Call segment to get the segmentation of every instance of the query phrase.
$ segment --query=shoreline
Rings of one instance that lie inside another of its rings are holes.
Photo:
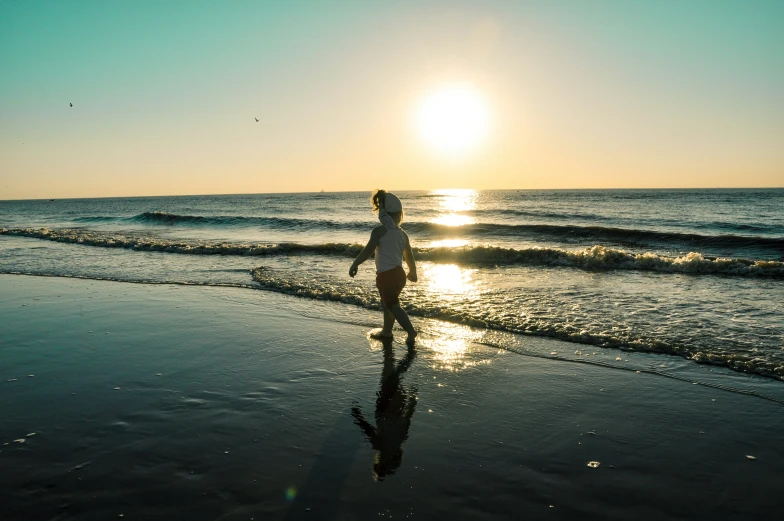
[[[512,518],[695,519],[776,518],[778,478],[784,470],[782,405],[755,397],[642,372],[523,355],[479,345],[468,328],[432,322],[411,360],[401,342],[388,349],[366,337],[365,318],[346,318],[340,304],[308,301],[265,291],[248,292],[230,287],[136,284],[85,279],[0,275],[0,310],[8,325],[0,343],[0,411],[0,461],[16,471],[0,478],[3,519],[129,517],[149,519],[311,519],[322,518],[361,519],[381,515],[474,519]],[[520,342],[547,346],[573,352],[575,344],[524,336]],[[368,433],[385,429],[389,434],[370,442]],[[360,416],[375,430],[364,429]]]
[[[639,347],[635,349],[621,342],[609,344],[603,340],[589,342],[582,338],[568,338],[554,334],[513,331],[502,329],[483,323],[465,323],[460,315],[450,316],[432,317],[415,309],[408,309],[409,315],[423,321],[441,321],[460,326],[483,329],[504,335],[505,339],[518,338],[544,339],[590,349],[617,351],[621,357],[640,355],[659,355],[684,361],[688,366],[693,365],[704,367],[711,372],[715,369],[726,370],[729,375],[744,376],[765,381],[784,382],[784,376],[774,371],[750,370],[736,367],[726,360],[712,358],[700,353],[694,358],[693,353],[673,350]],[[363,311],[374,311],[375,307],[365,303],[350,302],[343,298],[330,298],[331,295],[309,294],[301,288],[285,291],[274,287],[270,287],[257,280],[252,283],[183,282],[179,281],[127,280],[76,275],[42,274],[19,272],[0,273],[0,277],[7,276],[35,277],[114,282],[144,285],[174,285],[186,287],[203,287],[247,289],[271,293],[312,303],[329,302],[338,305],[356,306]],[[771,388],[755,389],[756,385],[751,385],[752,389],[731,389],[731,391],[753,395],[779,403],[784,403],[784,387],[773,386],[775,396],[766,396],[765,391]],[[532,354],[525,351],[515,351],[513,346],[488,343],[487,347],[511,350],[527,356]],[[664,372],[641,367],[640,371],[676,379],[680,377]],[[592,363],[586,359],[545,356],[546,359]],[[742,366],[747,360],[738,358],[734,363]],[[698,383],[722,389],[722,385]],[[249,269],[251,276],[261,268]],[[605,363],[607,367],[625,369]],[[547,349],[542,349],[539,354],[545,353]]]

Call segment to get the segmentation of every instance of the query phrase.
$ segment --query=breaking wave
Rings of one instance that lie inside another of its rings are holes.
[[[241,216],[215,216],[181,215],[157,211],[152,212],[145,212],[129,219],[132,221],[150,224],[175,225],[179,224],[216,226],[260,226],[294,228],[311,228],[318,225],[322,227],[331,228],[338,226],[367,225],[367,223],[343,223],[326,220],[313,220],[297,218]]]
[[[478,223],[461,226],[449,226],[433,223],[415,223],[406,223],[405,228],[414,232],[423,232],[434,236],[451,235],[458,233],[467,233],[474,236],[518,237],[535,235],[556,240],[595,240],[637,244],[671,244],[683,247],[718,248],[767,248],[784,255],[784,238],[760,236],[750,236],[729,234],[719,235],[706,235],[691,233],[668,232],[600,226],[561,225],[547,224],[510,224]]]
[[[127,222],[151,225],[165,225],[169,226],[184,225],[196,226],[237,227],[250,227],[255,226],[291,229],[296,228],[308,229],[313,228],[328,228],[345,227],[353,229],[367,229],[370,222],[349,222],[295,218],[252,216],[237,216],[223,215],[213,216],[183,215],[157,211],[143,213],[130,217],[106,216],[82,216],[73,218],[73,222],[82,223],[102,223]]]
[[[632,253],[599,245],[579,250],[569,250],[557,248],[528,248],[518,249],[476,245],[459,247],[414,248],[417,258],[428,261],[483,266],[503,266],[516,265],[569,267],[587,270],[632,270],[671,273],[704,274],[751,277],[784,278],[784,262],[768,260],[751,260],[739,258],[723,258],[707,257],[695,251],[678,257],[664,256],[653,253]],[[11,229],[1,228],[0,234],[26,237],[87,246],[197,255],[229,255],[260,256],[305,254],[355,257],[363,247],[359,244],[337,243],[307,244],[292,243],[262,244],[219,242],[177,241],[148,237],[64,229],[58,230],[23,228]]]
[[[405,228],[412,232],[433,237],[463,236],[512,238],[532,236],[554,240],[590,240],[634,244],[666,244],[689,248],[763,248],[784,255],[784,238],[765,235],[739,235],[730,233],[719,235],[657,231],[643,229],[585,225],[486,223],[482,222],[466,224],[461,226],[452,226],[431,222],[415,222],[406,222]],[[364,230],[374,223],[367,221],[340,221],[287,217],[219,215],[215,216],[183,215],[157,211],[140,213],[132,217],[120,217],[100,216],[75,218],[74,222],[96,223],[125,221],[153,225],[174,226],[179,225],[229,227],[259,227],[302,230],[337,229]],[[764,232],[769,230],[751,225],[736,225],[731,226],[733,231]],[[495,213],[511,212],[516,215],[522,215],[538,218],[546,217],[550,214],[512,210],[499,211]],[[568,215],[557,214],[559,218],[570,218]],[[715,223],[720,230],[723,223]],[[570,217],[589,217],[583,215]]]

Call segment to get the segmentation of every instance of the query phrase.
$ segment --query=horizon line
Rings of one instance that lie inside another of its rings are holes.
[[[402,193],[409,192],[433,192],[441,190],[472,190],[477,192],[508,191],[619,191],[681,191],[704,190],[773,190],[784,189],[784,186],[761,186],[727,187],[715,186],[717,187],[661,187],[657,188],[647,187],[634,188],[626,187],[596,188],[514,188],[480,189],[457,187],[448,187],[429,189],[417,189],[395,190]],[[130,195],[124,196],[120,195],[87,197],[28,197],[5,199],[0,199],[0,202],[19,201],[48,201],[94,199],[118,199],[180,197],[236,196],[263,195],[328,194],[373,192],[369,190],[306,191],[296,192],[289,191],[271,192],[207,193],[151,195]]]

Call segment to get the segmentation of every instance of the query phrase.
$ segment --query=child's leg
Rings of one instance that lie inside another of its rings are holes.
[[[370,338],[380,339],[384,339],[393,338],[392,329],[394,325],[395,317],[392,313],[390,309],[382,302],[383,314],[383,320],[384,322],[382,330],[380,332],[372,333]]]
[[[417,334],[413,327],[409,318],[405,311],[401,308],[398,300],[398,296],[404,287],[406,282],[406,276],[404,270],[400,267],[377,275],[376,285],[379,290],[384,312],[384,326],[382,332],[372,336],[383,337],[391,337],[395,319],[396,319],[408,334],[407,343],[412,344]]]
[[[384,304],[383,307],[384,320],[383,329],[383,334],[391,336],[392,334],[392,329],[394,325],[395,320],[395,316],[391,310]]]
[[[407,342],[412,342],[417,335],[417,333],[414,328],[406,312],[402,308],[399,303],[398,303],[388,309],[390,312],[398,322],[408,334]]]

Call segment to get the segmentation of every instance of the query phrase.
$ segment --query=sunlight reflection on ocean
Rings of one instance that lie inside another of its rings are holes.
[[[464,213],[476,209],[476,205],[478,194],[475,190],[466,189],[462,190],[436,190],[432,193],[438,197],[439,214],[433,218],[430,222],[447,226],[463,226],[475,223],[475,219]]]
[[[484,337],[485,332],[446,322],[437,322],[430,327],[427,332],[427,338],[423,338],[419,343],[419,349],[428,350],[430,355],[428,359],[434,369],[456,372],[481,364],[490,364],[497,354],[497,350],[490,350],[476,343]]]
[[[454,264],[437,264],[429,263],[424,265],[423,270],[423,279],[432,293],[446,295],[457,295],[478,294],[476,282],[473,279],[473,275],[478,270],[462,268]]]
[[[403,226],[411,238],[418,259],[419,283],[408,283],[400,299],[413,317],[428,317],[446,323],[421,340],[436,362],[454,370],[476,363],[465,329],[551,337],[586,345],[659,353],[732,367],[737,370],[784,378],[784,327],[781,304],[784,295],[784,190],[608,190],[508,191],[442,190],[398,193],[407,212]],[[378,222],[369,209],[368,192],[26,201],[0,201],[0,272],[80,277],[139,282],[228,285],[286,293],[311,302],[338,301],[344,314],[351,308],[377,311],[379,302],[372,262],[362,266],[356,280],[347,276],[348,267]]]

